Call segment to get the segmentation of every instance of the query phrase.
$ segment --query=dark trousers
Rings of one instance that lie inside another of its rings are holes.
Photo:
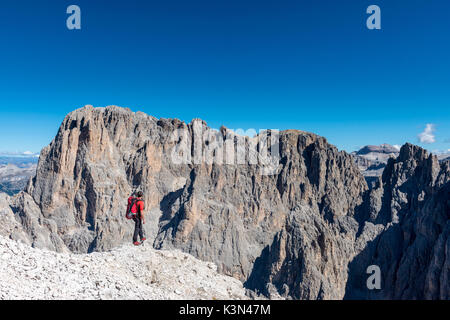
[[[139,235],[141,242],[144,237],[144,233],[142,221],[140,217],[138,216],[134,218],[133,219],[135,223],[135,228],[133,238],[133,242],[137,242],[138,241],[138,237]]]

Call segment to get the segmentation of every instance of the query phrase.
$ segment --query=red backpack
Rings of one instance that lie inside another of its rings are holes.
[[[138,199],[134,197],[130,197],[128,200],[128,205],[126,214],[126,218],[130,220],[135,218],[139,210],[138,209],[137,202],[138,204]],[[142,201],[144,200],[139,200]]]

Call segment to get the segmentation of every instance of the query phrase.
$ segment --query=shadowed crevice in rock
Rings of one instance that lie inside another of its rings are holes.
[[[184,204],[188,202],[192,194],[194,184],[196,175],[196,170],[195,168],[190,171],[189,179],[183,187],[164,196],[160,204],[160,209],[162,213],[159,220],[159,230],[154,242],[154,247],[158,249],[162,249],[164,241],[168,238],[171,239],[175,238],[181,222],[185,217],[186,213]]]
[[[257,294],[261,294],[267,296],[270,294],[267,285],[270,281],[270,275],[271,271],[269,267],[275,260],[270,256],[271,250],[271,246],[266,246],[263,250],[261,254],[255,261],[250,275],[247,280],[244,284],[244,287],[251,290],[256,292]],[[275,236],[272,246],[276,246],[276,240],[277,236]]]
[[[184,214],[184,209],[180,203],[178,203],[178,209],[174,212],[171,211],[175,209],[173,207],[177,201],[180,202],[183,194],[184,189],[182,188],[165,196],[161,202],[160,210],[163,212],[159,221],[160,228],[158,234],[164,237],[164,233],[165,233],[171,230],[171,235],[173,238],[176,234],[179,224],[183,218]],[[158,244],[155,239],[154,248],[161,248],[161,239]]]

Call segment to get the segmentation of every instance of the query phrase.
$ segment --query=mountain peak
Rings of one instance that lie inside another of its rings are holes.
[[[355,153],[358,155],[366,155],[370,153],[392,154],[397,154],[400,150],[396,147],[388,144],[383,144],[378,146],[372,145],[368,145],[363,147]]]

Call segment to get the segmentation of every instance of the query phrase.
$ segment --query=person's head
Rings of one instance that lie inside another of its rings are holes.
[[[138,198],[142,198],[143,196],[143,192],[142,191],[138,191],[136,194],[136,195]]]

